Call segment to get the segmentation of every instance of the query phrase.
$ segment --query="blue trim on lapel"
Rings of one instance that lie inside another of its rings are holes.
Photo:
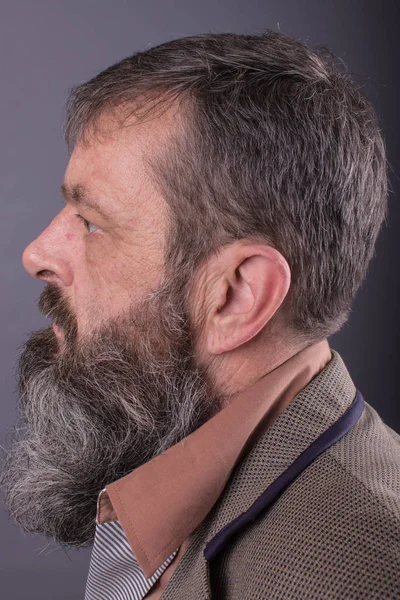
[[[335,422],[298,456],[296,460],[264,491],[247,511],[243,513],[220,530],[207,544],[204,551],[204,556],[208,562],[213,559],[225,546],[236,533],[257,518],[259,514],[271,505],[282,491],[291,484],[302,471],[318,456],[341,438],[353,427],[360,417],[364,408],[364,400],[358,389],[354,401],[339,419]]]

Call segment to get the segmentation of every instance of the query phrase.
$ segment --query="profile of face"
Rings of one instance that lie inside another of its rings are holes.
[[[177,273],[168,272],[164,260],[169,220],[166,204],[152,184],[144,165],[143,154],[159,143],[164,134],[156,124],[136,124],[132,127],[114,128],[112,119],[104,134],[75,145],[63,181],[65,206],[47,228],[24,252],[23,263],[29,273],[47,283],[40,299],[39,308],[51,321],[51,326],[32,334],[25,346],[19,362],[19,379],[21,420],[16,429],[15,439],[6,460],[1,481],[11,516],[25,530],[46,535],[62,543],[79,546],[92,542],[94,537],[97,495],[105,485],[123,476],[181,440],[210,418],[219,408],[221,400],[204,367],[200,366],[194,351],[194,334],[186,299],[187,282]]]

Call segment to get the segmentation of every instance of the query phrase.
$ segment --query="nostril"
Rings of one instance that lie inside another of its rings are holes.
[[[44,269],[45,270],[41,270],[36,273],[36,276],[41,279],[47,279],[52,277],[56,274],[53,271]]]

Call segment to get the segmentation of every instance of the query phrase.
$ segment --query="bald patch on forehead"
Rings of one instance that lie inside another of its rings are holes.
[[[121,227],[129,227],[138,235],[144,228],[164,230],[171,217],[168,205],[152,168],[153,161],[157,162],[158,157],[168,154],[169,148],[173,146],[174,131],[179,123],[180,117],[175,107],[163,112],[161,117],[145,121],[140,120],[125,107],[125,112],[108,114],[104,113],[99,121],[99,127],[86,140],[85,144],[81,142],[76,145],[71,155],[64,182],[70,189],[84,189],[88,191],[85,199],[91,197],[111,214],[114,222],[117,218]]]
[[[157,150],[161,147],[167,149],[168,142],[184,132],[184,117],[187,113],[187,102],[181,98],[173,103],[170,99],[163,103],[160,98],[157,102],[143,103],[138,106],[128,101],[113,107],[101,110],[87,126],[78,139],[77,144],[87,146],[97,143],[105,143],[109,140],[123,137],[127,141],[136,139],[141,142],[145,151]]]

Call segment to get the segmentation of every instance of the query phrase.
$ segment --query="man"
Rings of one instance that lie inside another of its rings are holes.
[[[11,516],[26,530],[44,534],[72,547],[94,543],[85,599],[157,598],[179,600],[281,598],[400,598],[400,439],[359,394],[338,352],[330,350],[327,338],[345,323],[355,294],[365,275],[387,207],[386,153],[372,105],[331,56],[273,31],[257,35],[214,34],[182,38],[133,55],[74,89],[69,99],[66,134],[71,153],[62,188],[66,204],[45,231],[26,249],[22,260],[29,273],[47,283],[39,301],[40,310],[51,319],[51,326],[30,336],[20,360],[20,405],[22,422],[4,467],[2,482]]]

